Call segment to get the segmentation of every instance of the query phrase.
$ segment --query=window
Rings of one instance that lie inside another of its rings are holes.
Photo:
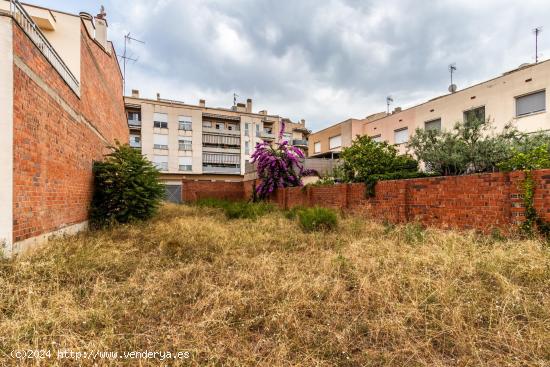
[[[192,157],[179,157],[179,171],[192,171]]]
[[[157,128],[168,128],[168,115],[165,113],[154,113],[154,119],[153,117],[154,123],[154,127]]]
[[[425,130],[433,130],[440,131],[441,129],[441,119],[434,119],[436,120],[426,121],[425,124]]]
[[[234,131],[238,131],[238,126],[234,124],[228,124],[227,128],[229,129],[227,130]]]
[[[372,136],[371,139],[375,142],[382,142],[382,139],[381,134],[377,134],[379,135]]]
[[[526,115],[538,112],[545,111],[546,107],[546,103],[545,90],[541,91],[518,97],[516,97],[516,115],[517,117]]]
[[[216,123],[215,128],[218,130],[224,130],[224,124],[222,123]]]
[[[159,149],[168,150],[168,135],[158,134],[154,134],[154,149]]]
[[[245,143],[245,154],[248,155],[250,151],[249,147],[249,143],[247,140]]]
[[[153,163],[157,169],[161,170],[162,171],[168,171],[168,156],[161,156],[155,155],[153,158]]]
[[[133,121],[137,122],[141,120],[140,112],[130,112],[129,110],[128,115],[128,119],[129,121]]]
[[[250,123],[246,123],[245,126],[245,131],[244,135],[247,136],[249,135],[249,129]]]
[[[192,121],[191,117],[185,116],[179,116],[178,121],[179,126],[179,130],[187,131],[191,131],[192,129]]]
[[[407,142],[409,137],[408,130],[408,128],[406,127],[394,131],[394,144],[399,145],[397,144],[402,144]]]
[[[339,136],[336,136],[329,138],[329,149],[333,149],[336,148],[341,147],[341,135],[337,135]]]
[[[130,142],[129,142],[131,147],[134,148],[141,148],[141,137],[138,135],[130,135]]]
[[[284,133],[283,135],[283,139],[287,141],[287,142],[291,142],[292,140],[292,133]]]
[[[260,125],[258,124],[256,124],[256,137],[260,137]]]
[[[205,128],[212,128],[212,123],[209,121],[204,121],[202,125],[204,129]]]
[[[319,142],[315,142],[314,145],[314,153],[320,153],[321,151],[321,143]]]
[[[178,139],[179,151],[191,151],[192,149],[192,139],[189,137],[181,137]]]
[[[481,106],[467,111],[464,111],[463,115],[464,119],[464,122],[475,121],[475,120],[485,122],[485,106]]]

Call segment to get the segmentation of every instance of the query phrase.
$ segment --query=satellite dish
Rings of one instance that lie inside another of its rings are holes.
[[[455,93],[457,90],[457,86],[455,84],[451,84],[448,89],[449,92],[451,93]]]

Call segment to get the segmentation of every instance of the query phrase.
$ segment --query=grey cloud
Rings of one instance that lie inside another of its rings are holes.
[[[447,63],[456,62],[458,66],[456,79],[459,87],[494,76],[523,62],[530,62],[533,57],[531,28],[550,19],[550,5],[534,1],[431,1],[393,0],[382,2],[352,0],[312,1],[169,1],[155,2],[137,0],[123,5],[115,1],[110,3],[111,28],[120,40],[124,31],[130,31],[146,41],[146,45],[131,45],[131,52],[141,60],[129,68],[128,85],[136,87],[151,95],[157,90],[168,97],[190,99],[204,97],[213,102],[227,106],[234,90],[244,97],[251,97],[273,112],[296,119],[304,116],[313,130],[350,117],[362,117],[385,108],[384,96],[391,93],[398,104],[403,106],[444,93],[448,84]],[[542,49],[548,50],[548,43],[543,40]]]

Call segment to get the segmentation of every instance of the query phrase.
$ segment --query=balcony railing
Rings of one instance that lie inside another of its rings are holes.
[[[192,171],[192,165],[179,165],[179,171]]]
[[[179,143],[179,151],[191,151],[192,149],[192,144],[190,143]]]
[[[128,124],[130,128],[141,128],[141,120],[129,119],[128,120]]]
[[[239,129],[233,130],[223,129],[223,130],[210,127],[204,127],[203,125],[203,133],[211,133],[229,135],[235,135],[240,136],[240,131]]]
[[[261,133],[261,138],[264,139],[275,139],[275,134],[268,132],[264,131],[262,132]]]
[[[65,81],[74,92],[78,95],[80,95],[80,87],[78,79],[73,74],[65,63],[44,35],[36,23],[32,19],[32,18],[17,0],[10,0],[10,11],[14,20],[20,25],[23,30]]]
[[[203,164],[203,173],[213,173],[234,174],[241,174],[240,167],[225,167],[205,166]]]
[[[308,146],[308,142],[307,140],[299,139],[295,139],[292,141],[292,145],[297,146]]]
[[[138,149],[141,149],[142,146],[141,143],[134,142],[130,142],[130,147]]]

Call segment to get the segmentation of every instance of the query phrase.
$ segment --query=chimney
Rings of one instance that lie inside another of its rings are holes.
[[[200,99],[199,102],[199,106],[201,107],[205,107],[205,99]]]
[[[259,114],[263,115],[267,115],[267,110],[263,110],[259,111]]]
[[[247,112],[251,113],[252,111],[252,99],[248,98],[250,99],[247,99],[246,106],[246,112]]]
[[[301,119],[300,122],[301,124],[305,126],[305,119]]]
[[[237,111],[242,112],[247,112],[246,108],[247,108],[245,104],[243,103],[237,103],[236,108]]]
[[[89,36],[92,38],[96,37],[95,36],[95,27],[93,23],[93,16],[88,13],[84,12],[80,12],[79,15],[83,22],[87,31]]]
[[[402,111],[402,108],[400,107],[395,107],[392,113],[392,114],[397,113]]]
[[[157,93],[157,100],[158,100],[162,99],[160,97],[160,93]]]
[[[132,89],[131,94],[133,98],[139,98],[139,90],[135,89]]]
[[[103,6],[101,6],[99,14],[95,17],[95,27],[96,25],[95,37],[96,41],[108,52],[110,52],[107,41],[107,27],[106,15],[105,10]]]

